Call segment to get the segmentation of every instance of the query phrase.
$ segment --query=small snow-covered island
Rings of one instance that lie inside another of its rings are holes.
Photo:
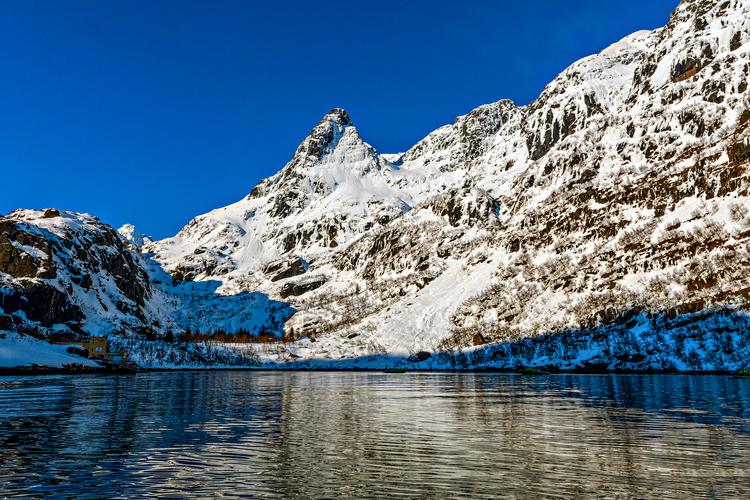
[[[527,107],[506,100],[484,105],[434,131],[403,154],[381,154],[367,142],[346,111],[335,108],[325,115],[277,174],[258,183],[242,200],[193,219],[176,236],[156,242],[129,225],[116,230],[92,215],[57,208],[16,210],[0,217],[0,369],[98,367],[91,354],[68,348],[104,336],[110,349],[142,367],[163,369],[226,368],[297,369],[515,370],[566,371],[691,371],[736,372],[750,367],[750,0],[681,2],[664,28],[639,32],[569,66]]]

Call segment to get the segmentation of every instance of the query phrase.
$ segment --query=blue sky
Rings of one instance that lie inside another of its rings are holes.
[[[128,221],[157,239],[173,235],[193,217],[245,197],[257,182],[281,169],[317,122],[333,107],[346,108],[364,140],[382,152],[403,152],[433,130],[480,105],[507,98],[522,106],[531,102],[556,75],[577,59],[595,53],[634,31],[662,27],[678,0],[459,1],[455,0],[357,2],[144,0],[0,0],[0,213],[6,214],[16,208],[57,208],[91,213],[117,228]]]

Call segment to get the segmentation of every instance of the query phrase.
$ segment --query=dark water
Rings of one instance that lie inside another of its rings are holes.
[[[750,381],[716,376],[604,376],[561,375],[533,377],[511,374],[419,374],[228,372],[191,372],[108,376],[0,378],[0,497],[117,498],[214,498],[229,497],[300,498],[750,498]]]

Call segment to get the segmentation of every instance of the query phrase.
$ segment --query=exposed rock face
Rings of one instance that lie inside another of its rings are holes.
[[[310,291],[318,289],[326,283],[326,278],[322,277],[315,277],[301,282],[291,283],[286,283],[281,287],[280,296],[285,299],[291,296],[300,296]]]
[[[446,126],[434,132],[405,153],[402,160],[406,162],[418,161],[422,159],[429,159],[428,164],[435,162],[441,163],[439,169],[444,172],[450,171],[471,166],[474,161],[490,150],[493,145],[493,137],[505,125],[518,115],[519,109],[511,100],[503,100],[496,103],[488,104],[480,107],[463,116],[456,118],[453,126]]]
[[[114,316],[133,327],[140,327],[147,322],[146,304],[152,296],[149,281],[138,255],[127,250],[114,230],[91,216],[49,209],[43,211],[17,210],[0,219],[0,303],[0,307],[6,313],[24,312],[27,318],[45,326],[83,321],[88,316]]]
[[[0,308],[8,313],[15,313],[23,311],[27,319],[38,322],[44,326],[51,326],[57,324],[73,322],[77,323],[84,319],[84,314],[81,307],[72,302],[66,293],[46,283],[34,282],[25,282],[23,288],[12,290],[8,293],[0,293]]]
[[[51,252],[46,240],[42,237],[27,233],[10,219],[0,218],[0,272],[8,274],[14,278],[55,278],[55,272],[52,262]]]
[[[307,270],[306,265],[302,259],[297,258],[289,261],[281,261],[269,264],[265,269],[264,272],[271,275],[271,281],[274,282],[284,279],[304,274]]]

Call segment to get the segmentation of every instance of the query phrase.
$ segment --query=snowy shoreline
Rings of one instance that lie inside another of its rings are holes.
[[[417,369],[404,369],[403,374],[423,374],[494,373],[516,374],[520,376],[537,377],[544,377],[564,375],[589,375],[593,376],[612,375],[678,375],[727,376],[736,376],[738,372],[724,371],[714,371],[618,370],[587,371],[582,369],[553,371],[543,374],[527,374],[520,370],[497,368],[437,369]],[[245,367],[229,366],[227,367],[210,367],[200,368],[196,367],[174,368],[149,368],[145,373],[198,372],[226,372],[231,371],[254,372],[300,372],[381,373],[386,374],[383,369],[373,368],[315,368],[305,367],[299,368],[277,367]],[[37,367],[20,366],[18,367],[0,367],[0,377],[38,376],[119,375],[130,376],[138,374],[126,373],[115,373],[102,368],[75,369],[35,366]]]
[[[111,335],[108,342],[113,352],[123,352],[138,365],[151,371],[221,370],[292,371],[382,371],[390,367],[411,372],[519,372],[529,369],[550,373],[611,374],[622,373],[645,374],[735,374],[750,367],[750,314],[730,308],[675,317],[653,316],[644,313],[625,316],[612,324],[581,330],[566,330],[544,335],[462,348],[459,344],[429,351],[409,352],[390,351],[381,345],[348,336],[331,336],[265,343],[230,343],[213,341],[181,342],[148,341]],[[62,347],[13,332],[0,332],[0,373],[50,374],[50,369],[89,372],[102,370],[94,361],[67,353]]]

